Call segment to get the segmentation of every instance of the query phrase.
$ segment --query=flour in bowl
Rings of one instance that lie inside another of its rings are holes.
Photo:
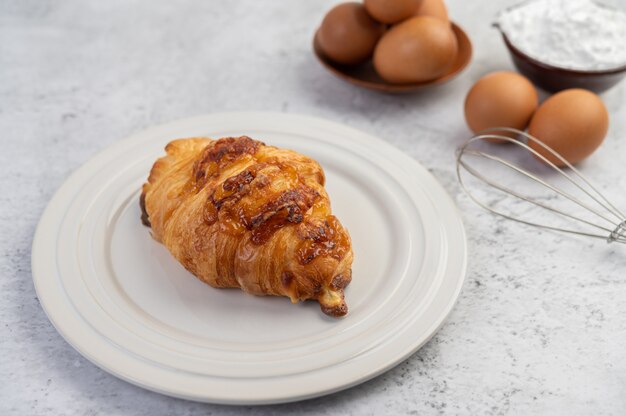
[[[505,11],[498,17],[497,24],[515,47],[532,58],[547,64],[563,68],[579,70],[608,70],[626,65],[626,12],[607,7],[590,0],[535,0]]]

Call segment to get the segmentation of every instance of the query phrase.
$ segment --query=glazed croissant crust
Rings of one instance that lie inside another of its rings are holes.
[[[142,220],[151,227],[153,238],[162,243],[183,266],[201,280],[216,288],[240,288],[250,294],[288,296],[293,303],[308,299],[317,300],[326,315],[341,316],[348,313],[343,291],[351,280],[351,265],[353,256],[349,234],[331,213],[330,202],[324,187],[325,176],[318,162],[293,151],[276,148],[242,135],[242,137],[214,140],[203,138],[180,139],[170,142],[165,149],[167,154],[155,162],[141,193]]]

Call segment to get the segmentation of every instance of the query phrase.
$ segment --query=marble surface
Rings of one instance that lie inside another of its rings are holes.
[[[626,248],[522,227],[485,214],[461,192],[454,175],[454,149],[468,134],[462,115],[463,95],[477,78],[490,71],[512,67],[502,42],[489,24],[496,11],[512,2],[448,0],[453,19],[467,30],[475,46],[475,57],[469,69],[449,84],[414,95],[393,96],[364,91],[333,78],[315,60],[310,50],[311,34],[334,1],[198,1],[0,0],[0,287],[0,415],[253,415],[278,414],[345,415],[456,414],[489,415],[513,414],[626,415]],[[30,249],[37,221],[56,189],[72,171],[108,145],[148,126],[193,115],[230,110],[265,110],[314,115],[350,125],[383,138],[425,165],[456,200],[466,223],[470,255],[467,280],[458,303],[445,325],[425,347],[394,369],[362,385],[330,396],[293,404],[264,407],[228,407],[188,402],[152,393],[123,382],[92,365],[69,346],[54,329],[41,309],[31,280]],[[626,167],[622,156],[626,151],[626,86],[626,82],[603,95],[611,115],[611,129],[603,147],[580,167],[620,206],[626,206]]]

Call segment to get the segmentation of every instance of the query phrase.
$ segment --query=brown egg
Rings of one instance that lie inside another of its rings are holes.
[[[317,35],[319,44],[323,52],[328,58],[337,63],[351,65],[360,63],[371,57],[377,42],[385,30],[385,26],[369,17],[362,4],[351,2],[338,5],[328,12],[323,21]]]
[[[423,0],[415,15],[418,16],[429,16],[433,17],[438,18],[445,21],[449,21],[449,18],[447,8],[443,0]]]
[[[444,75],[453,63],[457,53],[458,47],[456,38],[449,25],[438,19],[427,17],[414,17],[394,26],[384,34],[375,48],[373,61],[375,69],[382,78],[391,83],[409,83],[430,81]]]
[[[537,110],[531,120],[528,132],[546,144],[562,156],[570,163],[574,164],[589,156],[600,146],[608,131],[609,118],[607,110],[600,97],[589,91],[581,89],[570,89],[559,92],[547,99]],[[564,166],[563,162],[559,160],[546,150],[536,143],[529,141],[529,146],[558,166]]]
[[[533,114],[538,106],[538,94],[532,83],[524,77],[514,72],[502,71],[488,74],[477,81],[467,94],[464,107],[466,121],[470,129],[475,133],[488,128],[499,127],[507,127],[525,130]],[[502,131],[497,131],[492,134],[500,134],[515,138],[515,134]],[[505,140],[493,139],[492,142],[506,142]]]
[[[415,15],[423,0],[364,0],[364,6],[369,15],[380,22],[390,24],[396,23]]]

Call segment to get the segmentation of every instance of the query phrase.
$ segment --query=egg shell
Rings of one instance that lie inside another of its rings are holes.
[[[433,17],[414,17],[394,26],[383,35],[375,48],[373,61],[375,69],[384,80],[391,83],[412,83],[429,81],[444,75],[453,63],[457,55],[458,47],[456,38],[449,24]]]
[[[423,0],[364,0],[364,6],[369,15],[379,22],[390,24],[396,23],[411,17],[415,15]]]
[[[370,17],[362,4],[354,2],[339,4],[329,11],[323,20],[317,35],[320,48],[327,57],[336,63],[350,65],[359,64],[371,57],[377,42],[384,32],[385,26]]]
[[[581,89],[570,89],[559,92],[547,99],[537,110],[531,120],[528,132],[560,154],[571,164],[577,163],[592,154],[602,143],[607,133],[609,124],[609,117],[608,112],[600,97],[589,91]],[[558,166],[564,166],[564,163],[538,144],[530,141],[529,146]]]
[[[528,79],[516,73],[507,71],[501,71],[488,74],[479,79],[473,86],[468,93],[465,100],[464,109],[466,122],[471,130],[476,133],[489,128],[500,127],[507,127],[525,130],[539,103],[537,90]],[[503,131],[496,131],[491,133],[504,135],[515,139],[515,134]],[[494,142],[507,142],[504,140],[490,139]]]
[[[417,10],[415,14],[417,16],[428,16],[437,18],[445,21],[449,21],[449,17],[447,8],[443,0],[423,0],[420,6]]]

